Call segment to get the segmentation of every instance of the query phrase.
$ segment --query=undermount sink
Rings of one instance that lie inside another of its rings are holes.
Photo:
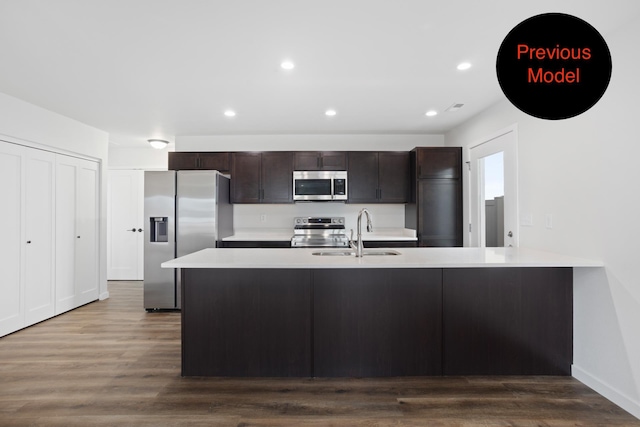
[[[401,255],[401,253],[397,251],[393,250],[363,250],[363,256],[382,256]],[[312,255],[319,256],[355,256],[355,251],[319,251],[317,252],[313,252]]]
[[[313,252],[312,255],[319,256],[349,256],[354,255],[354,252],[348,251],[321,251],[317,252]]]

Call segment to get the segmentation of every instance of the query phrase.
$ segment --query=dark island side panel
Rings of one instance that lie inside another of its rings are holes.
[[[466,268],[454,269],[183,269],[182,310],[183,376],[293,376],[297,377],[439,375],[570,375],[572,359],[572,268]]]
[[[314,375],[320,377],[353,377],[441,375],[441,324],[442,269],[319,269],[314,271]]]
[[[183,269],[183,282],[182,337],[182,376],[284,376],[311,377],[311,279],[309,270],[251,269]]]
[[[572,300],[572,268],[469,268],[444,270],[443,286],[444,324],[443,336],[444,348],[444,375],[570,375],[572,360],[573,305]]]

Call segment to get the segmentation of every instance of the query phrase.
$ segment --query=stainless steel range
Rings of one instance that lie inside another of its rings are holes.
[[[296,217],[294,220],[294,235],[291,240],[291,247],[349,247],[349,239],[345,232],[345,217]]]

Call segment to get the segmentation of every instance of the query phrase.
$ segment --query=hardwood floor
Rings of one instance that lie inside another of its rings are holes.
[[[365,379],[268,379],[180,378],[180,313],[146,313],[142,308],[142,286],[140,282],[109,282],[110,299],[93,303],[0,339],[0,426],[139,426],[217,425],[226,426],[479,426],[640,426],[640,421],[619,408],[571,377],[450,377]]]

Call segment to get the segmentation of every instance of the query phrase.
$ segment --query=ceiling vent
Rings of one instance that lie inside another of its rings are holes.
[[[444,111],[449,112],[453,112],[457,111],[463,107],[465,105],[461,103],[455,103],[453,104]]]

